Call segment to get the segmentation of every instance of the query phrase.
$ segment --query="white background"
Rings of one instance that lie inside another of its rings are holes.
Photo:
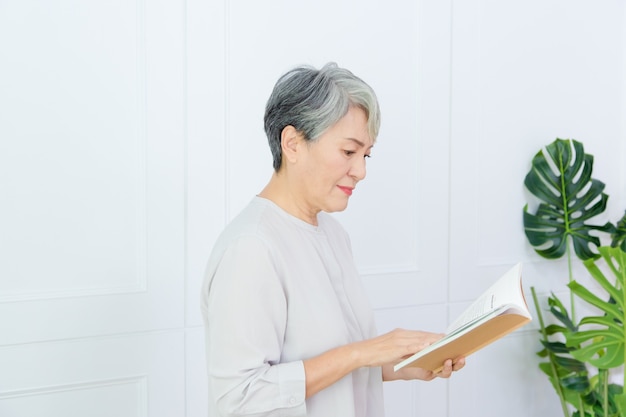
[[[0,413],[1,417],[59,416],[206,417],[206,388],[199,289],[208,253],[219,231],[262,187],[271,176],[271,158],[262,127],[263,107],[276,79],[293,65],[337,62],[373,85],[381,103],[384,122],[367,171],[346,212],[337,215],[351,234],[358,267],[372,299],[381,332],[397,327],[441,331],[473,298],[516,262],[524,261],[524,290],[535,286],[543,299],[551,290],[564,295],[565,262],[540,260],[523,235],[522,208],[529,197],[522,184],[534,153],[557,137],[578,139],[595,158],[594,177],[605,182],[610,196],[606,219],[617,221],[626,207],[626,68],[626,10],[622,0],[552,0],[502,1],[492,0],[352,1],[154,0],[82,2],[77,0],[0,0]],[[467,368],[449,381],[391,383],[386,386],[387,416],[500,416],[519,417],[559,415],[560,407],[550,385],[537,369],[538,334],[534,323],[469,357]]]

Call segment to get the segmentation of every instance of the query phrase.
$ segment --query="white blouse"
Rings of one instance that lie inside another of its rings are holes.
[[[287,213],[267,199],[255,197],[222,233],[212,251],[203,285],[201,303],[206,332],[206,347],[209,382],[209,417],[239,416],[380,417],[384,414],[381,368],[360,368],[330,386],[305,401],[305,378],[303,360],[315,356],[336,347],[376,336],[373,314],[355,267],[348,236],[336,220],[326,213],[318,214],[318,226],[311,225]]]

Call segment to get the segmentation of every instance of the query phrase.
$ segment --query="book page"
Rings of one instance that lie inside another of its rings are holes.
[[[521,278],[521,262],[506,273],[499,279],[461,314],[459,318],[450,325],[444,337],[394,366],[396,371],[405,366],[417,366],[434,371],[439,370],[446,359],[452,359],[468,355],[524,325],[532,320],[524,295]]]
[[[464,328],[472,324],[481,318],[507,305],[517,307],[526,310],[526,302],[523,297],[523,293],[520,288],[521,282],[521,263],[518,263],[497,281],[486,291],[480,296],[450,325],[446,331],[447,334],[452,333],[460,328]]]

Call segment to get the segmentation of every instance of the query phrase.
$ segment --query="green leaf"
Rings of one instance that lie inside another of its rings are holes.
[[[584,318],[580,321],[580,325],[593,324],[597,324],[603,326],[609,327],[618,334],[622,331],[622,324],[614,319],[610,318],[607,316],[598,317],[600,316],[589,316]]]
[[[579,360],[573,358],[569,358],[560,356],[554,356],[554,360],[557,365],[571,372],[585,372],[586,368],[585,364]]]
[[[572,351],[571,354],[577,359],[583,362],[587,362],[598,368],[605,369],[609,369],[621,366],[624,362],[624,344],[619,340],[607,338],[605,335],[601,336],[597,336],[601,332],[588,332],[590,339],[595,334],[597,339],[590,344]]]
[[[607,314],[615,318],[619,318],[621,316],[620,307],[613,303],[607,302],[601,299],[585,287],[577,282],[573,281],[568,284],[568,286],[572,291],[572,292],[582,299],[588,303],[597,307],[602,310]]]
[[[561,385],[565,388],[569,390],[574,391],[578,393],[585,393],[589,389],[590,385],[588,378],[586,376],[578,375],[574,375],[569,377],[563,378],[561,380]]]
[[[552,376],[552,372],[550,363],[548,362],[543,362],[539,364],[539,366],[540,370],[550,377]]]
[[[588,220],[605,211],[608,197],[603,191],[605,186],[602,182],[591,178],[593,166],[593,155],[585,154],[582,143],[575,140],[557,138],[543,150],[539,151],[532,160],[531,169],[527,174],[524,181],[526,188],[541,201],[535,214],[528,212],[528,205],[524,206],[523,219],[526,237],[538,254],[549,259],[560,258],[567,250],[567,238],[571,237],[576,255],[581,259],[595,259],[600,256],[591,249],[600,246],[600,238],[589,233],[594,230],[610,232],[615,228],[609,222],[601,226],[586,224]]]
[[[618,393],[620,394],[615,395],[615,400],[620,417],[626,415],[626,394],[622,392]]]
[[[572,332],[577,331],[577,328],[572,321],[569,316],[567,309],[556,295],[552,294],[548,299],[548,304],[550,308],[550,311],[555,318],[565,325],[565,330],[561,333]]]
[[[586,267],[588,271],[592,276],[609,295],[609,299],[607,302],[610,304],[618,304],[619,308],[624,309],[624,302],[623,295],[622,291],[605,277],[593,260],[589,259],[591,260],[587,260],[583,263]],[[605,252],[607,248],[601,250]],[[618,272],[614,270],[613,273]]]
[[[552,324],[545,327],[545,331],[547,335],[562,334],[568,331],[569,330],[565,327],[554,324]]]
[[[579,325],[579,331],[566,334],[566,345],[570,347],[576,347],[570,352],[573,357],[583,362],[588,363],[600,369],[610,369],[624,365],[626,346],[626,331],[624,327],[626,320],[626,312],[624,308],[626,301],[626,253],[619,248],[604,246],[598,249],[601,259],[593,260],[586,260],[584,264],[594,280],[610,295],[609,302],[605,301],[582,285],[574,281],[569,284],[570,288],[579,298],[596,307],[601,311],[602,315],[590,315],[582,319]],[[608,269],[614,276],[611,281],[605,276],[603,271]],[[604,264],[604,268],[600,268],[600,263]]]
[[[615,384],[609,384],[608,387],[609,394],[613,395],[620,394],[623,392],[623,388],[621,385]]]
[[[557,354],[564,353],[568,353],[573,349],[571,348],[566,346],[565,343],[559,342],[552,342],[541,340],[542,345],[548,350],[553,353]]]
[[[611,235],[612,240],[611,247],[620,247],[622,251],[626,252],[626,211],[624,215],[617,223],[614,231]]]

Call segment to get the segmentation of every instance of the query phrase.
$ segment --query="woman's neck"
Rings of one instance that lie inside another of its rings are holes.
[[[287,175],[274,172],[269,182],[257,196],[270,200],[286,212],[312,225],[317,226],[317,213],[320,211],[311,210],[306,203],[306,201],[300,193],[298,193],[300,187],[292,186],[289,181]]]

